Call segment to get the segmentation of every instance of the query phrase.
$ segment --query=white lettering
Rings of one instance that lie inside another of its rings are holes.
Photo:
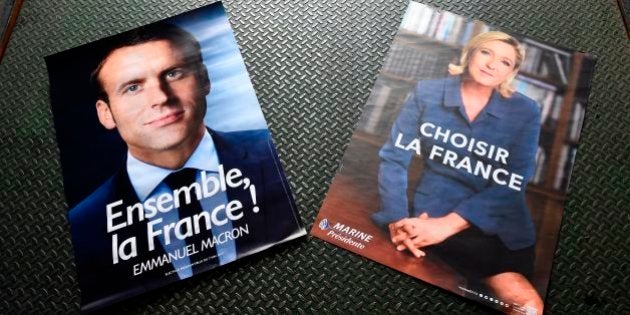
[[[126,223],[122,223],[115,225],[113,225],[113,221],[114,219],[122,216],[121,212],[114,213],[113,208],[117,206],[122,205],[123,201],[119,200],[114,202],[107,204],[106,208],[107,224],[107,232],[110,233],[126,226]]]

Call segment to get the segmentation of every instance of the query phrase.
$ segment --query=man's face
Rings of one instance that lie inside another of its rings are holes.
[[[201,71],[186,63],[182,52],[165,39],[116,49],[108,56],[103,64],[98,78],[109,99],[108,103],[102,100],[97,101],[97,110],[100,122],[108,129],[117,128],[122,138],[126,142],[131,153],[137,157],[151,156],[161,152],[177,150],[196,142],[203,135],[204,127],[203,119],[206,108],[205,96],[210,92],[205,67],[201,66]]]

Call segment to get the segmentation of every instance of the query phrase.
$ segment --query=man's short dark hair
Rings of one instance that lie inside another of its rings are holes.
[[[99,74],[108,56],[117,49],[141,44],[154,41],[167,40],[183,54],[186,64],[191,65],[197,74],[199,69],[201,71],[202,61],[201,48],[199,43],[192,34],[177,26],[166,22],[156,22],[106,39],[105,49],[98,65],[91,74],[91,84],[98,99],[109,102],[108,96],[102,85],[99,78]]]

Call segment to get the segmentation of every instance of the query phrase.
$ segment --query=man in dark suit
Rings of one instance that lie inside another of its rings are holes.
[[[126,297],[188,277],[264,249],[270,246],[305,234],[280,163],[267,129],[226,133],[208,129],[203,122],[206,111],[206,96],[210,91],[210,81],[201,56],[199,43],[187,32],[171,24],[157,23],[111,38],[110,48],[92,75],[98,95],[96,105],[99,121],[105,128],[118,130],[128,149],[126,165],[69,212],[69,217],[82,294],[84,310],[94,309]],[[209,198],[181,200],[179,207],[164,208],[168,198],[180,198],[176,192],[183,187],[192,187],[212,175],[219,183],[222,172],[237,168],[242,175],[243,184],[235,187],[227,186]],[[180,223],[197,217],[204,212],[212,213],[212,224],[208,221],[193,232],[191,226]],[[229,220],[227,203],[237,200],[241,206],[231,212],[239,219]],[[256,189],[243,189],[252,186]]]

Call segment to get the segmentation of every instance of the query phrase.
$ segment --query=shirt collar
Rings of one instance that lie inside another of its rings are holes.
[[[462,112],[465,112],[461,94],[461,76],[453,76],[445,80],[444,95],[444,107],[457,107],[461,108]],[[495,89],[492,94],[488,103],[482,111],[496,117],[500,118],[505,115],[505,105],[506,107],[505,101],[506,99],[501,96],[499,92]]]
[[[463,108],[463,105],[461,93],[461,76],[453,76],[449,77],[445,80],[444,93],[444,106],[449,107],[459,107]]]
[[[208,171],[218,171],[218,167],[219,163],[216,148],[208,130],[206,130],[199,144],[182,168],[175,170],[168,169],[149,164],[141,161],[136,158],[128,151],[126,165],[130,181],[140,200],[144,201],[159,184],[170,174],[184,168],[191,168]]]

